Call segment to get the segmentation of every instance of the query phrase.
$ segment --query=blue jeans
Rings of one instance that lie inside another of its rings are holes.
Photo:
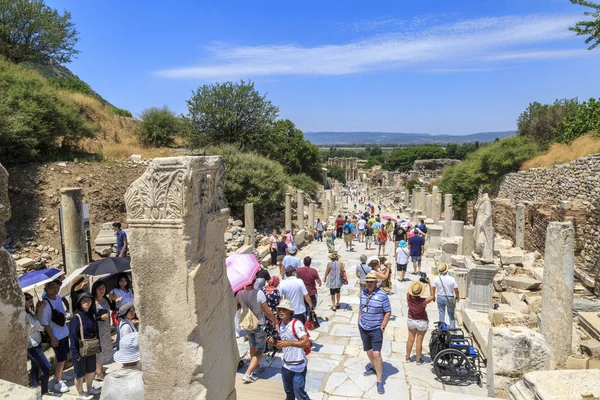
[[[317,241],[322,241],[323,237],[323,231],[317,231]]]
[[[282,366],[282,378],[283,382],[284,390],[286,394],[286,400],[311,400],[305,390],[305,383],[307,370],[306,366],[302,372],[293,372],[289,370]]]
[[[48,392],[48,384],[50,375],[50,371],[51,365],[40,346],[28,348],[28,355],[31,360],[31,373],[32,387],[36,388],[39,385],[38,380],[38,374],[39,372],[41,383],[41,393],[44,394]]]
[[[453,296],[437,296],[437,303],[439,314],[439,321],[444,323],[445,317],[446,307],[448,310],[448,314],[450,322],[449,323],[451,329],[456,329],[455,318],[455,309],[448,307],[448,302],[454,298]]]

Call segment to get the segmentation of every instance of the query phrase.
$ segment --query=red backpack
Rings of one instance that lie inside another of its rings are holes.
[[[297,339],[300,340],[296,333],[295,327],[295,323],[299,320],[297,319],[293,319],[292,324],[292,332],[294,336],[296,336]],[[311,344],[310,342],[308,346],[304,347],[304,351],[306,355],[310,354],[311,352]],[[310,341],[310,335],[307,329],[306,332],[306,333]]]

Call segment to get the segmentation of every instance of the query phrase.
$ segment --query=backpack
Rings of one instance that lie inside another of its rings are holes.
[[[295,337],[299,340],[301,339],[297,336],[295,328],[295,324],[298,320],[294,318],[292,322],[292,332]],[[307,345],[309,346],[304,347],[304,351],[306,355],[310,354],[312,350],[311,349],[311,344]],[[310,340],[310,335],[307,329],[306,333]]]
[[[426,234],[427,232],[427,228],[424,224],[422,228],[418,228],[420,229],[422,233]]]
[[[437,328],[432,332],[429,344],[429,351],[431,359],[435,359],[436,355],[441,352],[441,351],[450,347],[450,334],[448,329]]]
[[[350,227],[347,225],[346,225],[343,230],[343,233],[346,234],[350,234],[351,232]]]

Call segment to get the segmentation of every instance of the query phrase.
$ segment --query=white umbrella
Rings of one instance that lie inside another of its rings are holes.
[[[77,287],[81,286],[89,280],[86,275],[82,274],[82,272],[87,266],[87,265],[78,269],[77,269],[67,276],[61,283],[61,287],[59,293],[60,296],[63,297],[70,295],[73,284],[77,282]],[[82,281],[78,278],[83,278],[83,281]]]

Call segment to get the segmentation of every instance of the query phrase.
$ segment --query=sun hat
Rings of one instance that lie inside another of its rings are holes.
[[[421,296],[425,291],[425,286],[422,282],[418,281],[414,281],[409,287],[408,291],[411,296]]]
[[[114,353],[114,361],[124,364],[125,363],[132,363],[140,361],[139,340],[139,332],[132,332],[120,338],[119,346],[119,350]]]
[[[448,268],[447,264],[444,264],[440,266],[439,265],[438,270],[439,274],[446,274],[448,270]]]
[[[367,282],[372,281],[376,281],[378,280],[376,274],[373,272],[369,272],[366,276],[365,281]]]
[[[77,297],[76,304],[78,305],[84,298],[88,298],[92,300],[94,299],[92,295],[91,294],[86,292],[81,292]]]
[[[124,304],[119,307],[118,313],[117,313],[119,317],[124,317],[130,309],[134,308],[134,304],[130,302]]]
[[[402,240],[399,243],[398,247],[403,247],[401,248],[407,247],[407,245],[406,241]]]
[[[291,301],[288,299],[281,299],[279,305],[275,308],[278,309],[286,309],[294,313],[294,310]]]

